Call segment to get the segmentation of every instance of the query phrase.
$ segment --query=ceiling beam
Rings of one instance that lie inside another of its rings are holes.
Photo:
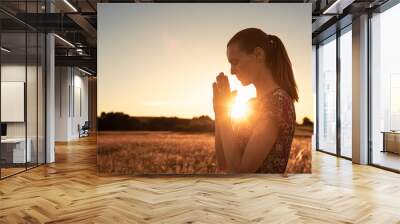
[[[74,66],[87,67],[91,69],[92,71],[96,71],[97,61],[96,57],[84,56],[55,56],[55,65],[58,66]]]
[[[68,14],[68,17],[72,20],[78,25],[79,25],[84,32],[85,33],[87,34],[88,38],[86,38],[86,42],[92,47],[95,47],[97,44],[97,30],[90,24],[86,18],[79,14]]]
[[[346,8],[354,2],[356,0],[337,0],[333,2],[329,5],[323,10],[323,14],[342,14],[344,9]]]

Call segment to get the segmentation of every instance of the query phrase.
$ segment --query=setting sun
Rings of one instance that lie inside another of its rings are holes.
[[[256,97],[256,93],[255,89],[253,85],[245,86],[241,85],[240,81],[239,81],[234,77],[231,76],[229,81],[231,86],[231,89],[237,91],[237,95],[235,101],[232,103],[231,108],[231,117],[236,120],[245,119],[251,111],[250,110],[248,103],[248,101],[252,98]]]
[[[245,118],[248,113],[248,109],[249,110],[247,103],[246,105],[246,102],[235,101],[232,106],[231,113],[231,117],[235,119],[240,119]]]

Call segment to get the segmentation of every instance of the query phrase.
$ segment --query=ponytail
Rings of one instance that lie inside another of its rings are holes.
[[[255,28],[247,28],[236,33],[230,40],[227,45],[228,46],[234,42],[238,42],[242,49],[248,53],[252,53],[256,47],[260,47],[264,50],[266,57],[266,65],[271,71],[274,80],[280,87],[286,91],[293,101],[299,101],[297,85],[295,81],[291,62],[288,55],[284,45],[280,39],[280,38],[274,35],[269,35],[259,29]]]
[[[267,40],[268,49],[264,50],[267,54],[266,59],[266,64],[270,69],[275,82],[289,94],[294,101],[298,101],[298,91],[296,83],[294,78],[294,74],[292,69],[292,65],[286,50],[280,38],[274,35],[267,35],[266,42]]]

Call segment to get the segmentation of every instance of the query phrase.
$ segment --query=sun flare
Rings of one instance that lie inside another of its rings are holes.
[[[256,96],[256,92],[254,86],[251,85],[246,87],[242,85],[241,84],[236,78],[231,78],[230,82],[231,84],[232,90],[237,90],[237,94],[236,98],[232,104],[231,107],[231,118],[235,119],[236,120],[246,119],[250,113],[250,108],[248,104],[248,101]]]
[[[231,111],[231,117],[234,119],[240,119],[245,118],[249,111],[248,105],[245,103],[247,102],[235,101],[232,106]]]

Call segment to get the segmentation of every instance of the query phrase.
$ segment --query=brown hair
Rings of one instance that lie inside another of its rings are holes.
[[[269,35],[257,28],[247,28],[236,33],[229,41],[227,45],[228,46],[233,43],[238,43],[241,48],[247,53],[252,53],[256,47],[260,47],[264,50],[266,57],[266,66],[271,70],[274,81],[289,94],[293,101],[298,101],[298,97],[297,86],[295,81],[291,63],[288,55],[283,43],[280,38],[274,35]]]

